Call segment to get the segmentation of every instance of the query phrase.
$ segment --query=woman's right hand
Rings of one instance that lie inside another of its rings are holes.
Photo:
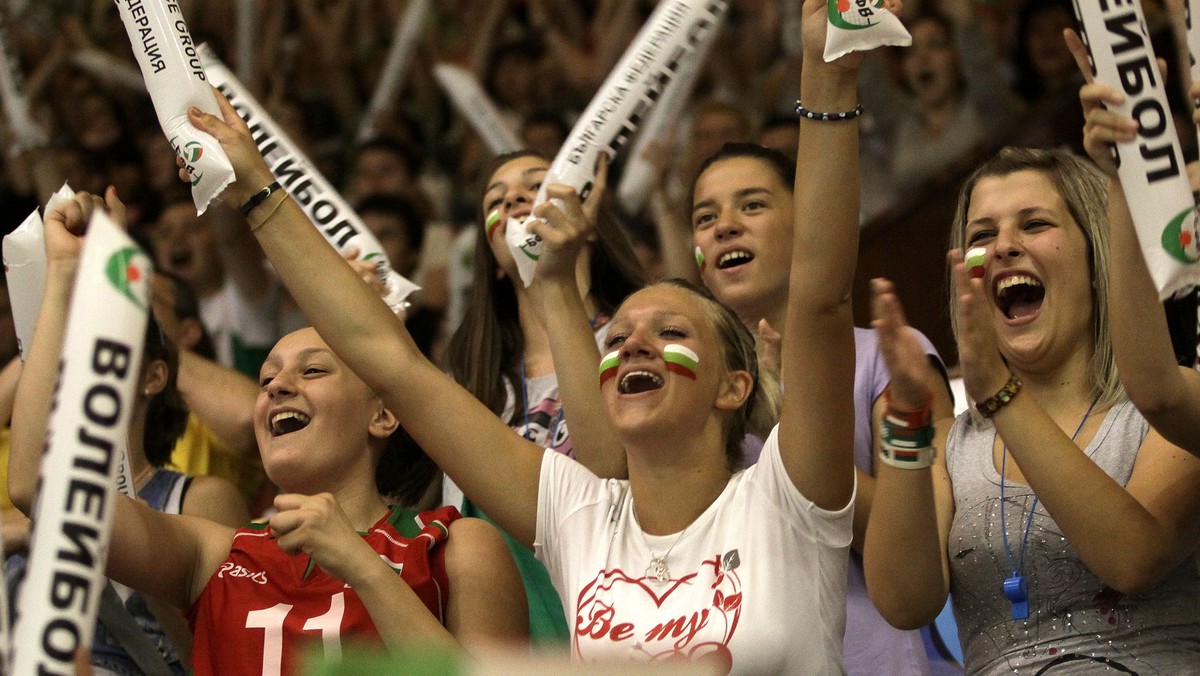
[[[221,92],[214,87],[212,91],[223,116],[219,118],[192,106],[188,112],[188,119],[194,127],[211,135],[219,142],[234,168],[235,180],[221,194],[221,198],[226,204],[238,208],[264,187],[275,181],[274,177],[258,149],[247,126]],[[191,180],[182,168],[182,160],[177,157],[177,163],[180,167],[180,178],[186,182]]]
[[[924,349],[907,323],[901,303],[896,295],[892,282],[881,277],[871,281],[873,319],[871,325],[878,333],[880,348],[890,376],[890,397],[897,407],[907,410],[920,410],[927,407],[932,393],[928,390],[926,377],[930,362]]]
[[[592,190],[586,199],[581,201],[575,190],[568,185],[552,184],[546,187],[547,201],[535,208],[529,227],[530,232],[542,238],[544,247],[535,271],[535,281],[549,279],[560,279],[574,275],[575,262],[586,243],[594,238],[593,229],[598,218],[601,201],[607,189],[608,156],[602,151],[598,156]]]
[[[528,226],[530,232],[543,239],[543,250],[535,269],[535,281],[561,279],[574,274],[576,260],[591,230],[591,225],[583,210],[583,204],[574,189],[566,185],[554,184],[547,187],[547,201],[535,209]]]

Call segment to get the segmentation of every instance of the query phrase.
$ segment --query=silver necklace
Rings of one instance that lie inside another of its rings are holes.
[[[690,524],[678,533],[673,542],[662,555],[655,555],[646,538],[645,532],[641,526],[635,510],[634,517],[644,543],[651,554],[651,558],[644,573],[644,577],[654,579],[660,582],[670,581],[672,577],[667,563],[667,559],[673,549],[690,527]]]

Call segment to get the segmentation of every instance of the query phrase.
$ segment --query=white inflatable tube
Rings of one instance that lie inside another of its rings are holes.
[[[3,259],[14,325],[20,356],[24,360],[32,338],[40,308],[45,284],[46,260],[44,245],[44,223],[38,211],[34,210],[14,231],[3,238]]]
[[[44,246],[44,224],[41,216],[36,209],[11,233],[3,238],[3,258],[11,308],[20,356],[23,361],[33,335],[41,305],[45,282],[46,268],[46,258]],[[65,184],[51,196],[44,210],[48,214],[60,201],[72,199],[75,192]]]
[[[646,147],[653,141],[663,140],[671,123],[678,119],[694,88],[699,75],[715,40],[720,25],[724,20],[726,12],[723,7],[716,18],[717,25],[704,36],[694,47],[694,53],[682,62],[675,78],[669,83],[638,134],[627,160],[617,191],[618,200],[628,213],[637,213],[643,208],[655,180],[655,170],[651,162],[643,158]]]
[[[191,179],[193,199],[198,213],[203,213],[209,205],[234,178],[232,166],[216,139],[192,126],[187,117],[187,110],[193,106],[220,117],[220,111],[212,95],[205,73],[178,3],[172,0],[117,0],[117,6],[155,109],[160,125],[172,146],[185,163],[184,167]]]
[[[363,142],[373,137],[375,133],[375,126],[379,116],[394,104],[397,92],[402,84],[412,59],[412,55],[423,31],[430,8],[430,0],[409,0],[404,12],[397,24],[392,44],[386,57],[385,66],[363,116],[358,133],[358,141]]]
[[[591,101],[552,163],[535,200],[535,206],[546,201],[546,187],[551,184],[571,185],[583,199],[590,193],[598,154],[604,152],[611,160],[634,133],[659,100],[664,89],[678,74],[683,62],[692,57],[694,49],[717,24],[727,5],[723,0],[666,0],[657,6]],[[521,278],[527,287],[531,282],[542,247],[541,239],[529,233],[524,222],[510,219],[506,229],[506,239],[516,261]]]
[[[205,44],[199,51],[212,83],[227,97],[234,108],[247,124],[260,151],[277,180],[297,202],[329,243],[342,254],[353,248],[359,249],[361,259],[374,261],[387,291],[385,300],[394,312],[406,306],[408,296],[419,287],[393,270],[380,243],[328,181],[320,174],[309,160],[241,84],[227,66],[222,63]]]
[[[1194,203],[1180,146],[1166,99],[1165,85],[1160,76],[1139,0],[1127,0],[1121,3],[1083,2],[1076,0],[1075,6],[1080,22],[1080,34],[1088,48],[1097,81],[1114,87],[1126,94],[1124,102],[1113,109],[1139,122],[1138,137],[1132,142],[1115,144],[1119,179],[1127,196],[1142,251],[1161,298],[1165,299],[1200,283],[1200,240]]]
[[[498,155],[519,150],[524,146],[501,115],[497,107],[472,74],[465,69],[451,64],[444,63],[434,66],[434,75],[435,79],[454,105],[484,142],[493,155]]]
[[[12,674],[74,674],[72,664],[77,649],[91,641],[104,574],[116,494],[114,487],[121,440],[126,437],[137,384],[147,318],[151,267],[149,259],[105,214],[97,212],[91,220],[69,311],[54,409],[50,416],[38,498],[34,509],[28,573],[17,604]]]

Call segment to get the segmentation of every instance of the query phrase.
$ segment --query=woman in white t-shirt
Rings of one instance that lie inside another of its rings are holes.
[[[375,390],[416,440],[479,506],[545,562],[570,618],[573,656],[584,661],[642,661],[707,656],[737,673],[840,673],[847,561],[854,495],[852,394],[854,363],[850,294],[857,243],[858,189],[856,89],[859,54],[824,63],[826,2],[805,0],[806,61],[801,87],[806,109],[823,113],[802,120],[793,254],[782,377],[786,391],[779,425],[768,438],[757,466],[738,472],[733,464],[754,399],[757,369],[752,336],[732,312],[690,287],[666,282],[632,294],[613,315],[599,376],[593,367],[587,375],[606,415],[592,409],[591,419],[606,421],[625,450],[629,480],[600,479],[575,461],[511,433],[503,421],[421,355],[400,323],[329,247],[290,197],[272,198],[249,213],[253,231],[296,300],[334,351]],[[576,253],[586,239],[578,200],[562,185],[549,190],[565,208],[548,203],[534,212],[547,247],[538,263],[544,304],[561,303],[563,327],[547,327],[559,380],[567,379],[571,351],[583,348],[588,324],[569,320],[583,313],[574,273]],[[193,110],[190,120],[222,142],[239,179],[229,190],[229,201],[245,201],[273,180],[246,128],[226,101],[221,101],[225,121]]]

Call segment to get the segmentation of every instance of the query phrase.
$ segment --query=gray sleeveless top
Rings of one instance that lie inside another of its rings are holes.
[[[1030,529],[1022,568],[1028,587],[1030,615],[1027,620],[1013,620],[1011,606],[1003,594],[1003,581],[1012,574],[1001,535],[1005,527],[1013,560],[1017,562],[1034,493],[1026,485],[1005,483],[1005,524],[1000,519],[1000,476],[993,461],[994,426],[967,413],[958,417],[947,440],[947,459],[956,509],[948,542],[953,603],[968,674],[1089,674],[1096,673],[1165,674],[1200,674],[1200,573],[1194,553],[1150,591],[1129,598],[1107,587],[1086,566],[1039,501]],[[1127,400],[1110,409],[1086,451],[1093,461],[1122,486],[1128,482],[1139,448],[1149,429],[1146,421]]]

